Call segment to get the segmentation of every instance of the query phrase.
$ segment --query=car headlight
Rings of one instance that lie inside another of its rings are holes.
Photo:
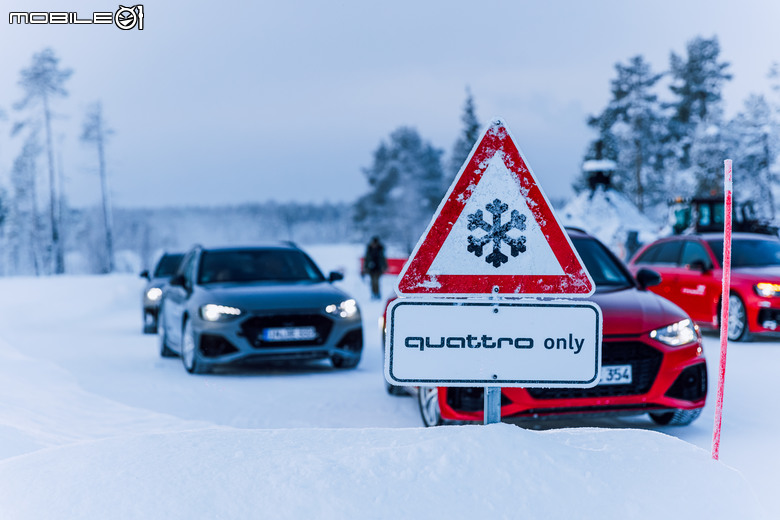
[[[357,303],[354,299],[349,299],[336,304],[330,304],[324,310],[329,314],[340,317],[345,319],[354,317],[359,314]]]
[[[654,330],[650,332],[650,337],[670,346],[679,346],[694,342],[697,338],[697,331],[696,326],[692,323],[690,319],[686,319],[665,327]]]
[[[153,288],[148,289],[146,293],[146,297],[149,301],[153,302],[157,301],[161,298],[162,294],[162,289],[157,287],[151,287]]]
[[[763,297],[771,297],[780,296],[780,284],[763,282],[765,283],[759,283],[755,285],[755,290],[757,294]]]
[[[208,304],[200,307],[200,315],[204,320],[213,322],[220,321],[224,321],[235,318],[241,315],[241,310],[237,308],[214,304]]]

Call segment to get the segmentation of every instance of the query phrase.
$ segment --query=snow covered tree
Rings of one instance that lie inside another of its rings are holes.
[[[697,123],[691,136],[691,145],[689,151],[690,171],[694,184],[693,196],[701,197],[723,197],[723,173],[724,159],[728,158],[734,147],[733,136],[727,131],[720,107],[711,107],[710,111]]]
[[[678,161],[680,169],[686,169],[691,166],[691,156],[692,138],[697,132],[696,127],[704,121],[713,110],[717,110],[721,103],[723,85],[733,77],[726,70],[730,64],[720,61],[720,48],[717,36],[710,39],[696,37],[687,44],[687,57],[682,57],[672,52],[670,59],[670,73],[672,82],[669,88],[676,98],[669,104],[673,112],[669,126],[670,141],[674,144],[673,152]],[[709,117],[707,125],[711,126],[713,118]],[[698,134],[702,134],[701,129]]]
[[[465,101],[461,118],[463,125],[461,133],[455,141],[448,164],[448,182],[445,188],[449,187],[449,184],[458,172],[469,155],[480,134],[480,124],[477,119],[475,111],[474,101],[471,91],[467,88],[466,92],[467,96]]]
[[[33,56],[31,67],[22,70],[19,84],[25,92],[25,97],[15,105],[15,109],[22,110],[36,104],[40,105],[44,123],[49,180],[49,207],[51,242],[51,247],[54,258],[54,272],[58,274],[64,273],[64,253],[61,241],[57,207],[58,200],[54,161],[51,124],[52,114],[51,105],[53,98],[67,96],[64,84],[71,75],[73,70],[60,68],[58,59],[52,49],[48,48]]]
[[[11,172],[12,193],[8,213],[8,233],[6,237],[11,271],[16,274],[42,274],[46,248],[41,239],[42,224],[38,207],[37,178],[37,162],[43,150],[39,144],[37,132],[31,132],[27,137],[19,154],[14,160]]]
[[[379,235],[383,240],[398,244],[410,253],[424,230],[443,195],[443,171],[441,163],[442,151],[425,142],[414,128],[401,127],[391,133],[389,142],[382,142],[374,153],[373,165],[363,170],[370,186],[370,191],[355,203],[355,220],[365,236]]]
[[[764,96],[752,95],[745,102],[743,110],[729,123],[729,130],[737,143],[735,149],[740,151],[734,158],[733,171],[734,185],[740,189],[735,190],[735,197],[741,202],[752,200],[757,216],[772,220],[776,214],[776,210],[773,189],[780,179],[773,167],[780,153],[780,126],[774,118],[769,104]]]
[[[771,91],[769,103],[772,113],[773,121],[778,125],[780,125],[780,62],[776,62],[772,64],[768,76],[770,83],[770,87]]]
[[[769,80],[770,78],[770,88],[776,95],[780,95],[780,62],[774,62],[770,68],[768,75]],[[775,107],[780,109],[780,106]]]
[[[0,187],[0,276],[8,275],[9,261],[9,249],[7,239],[7,226],[9,211],[10,198],[5,188]]]
[[[635,56],[625,64],[615,64],[617,77],[611,81],[612,98],[602,113],[590,119],[588,125],[598,130],[598,137],[592,144],[585,159],[608,159],[616,162],[618,167],[613,176],[614,186],[628,195],[642,211],[649,197],[645,194],[647,182],[658,184],[661,151],[659,147],[665,128],[661,106],[653,90],[662,74],[654,73],[642,56]],[[651,194],[650,201],[658,202]]]
[[[92,105],[88,111],[83,126],[82,141],[95,144],[98,157],[99,172],[102,198],[102,208],[105,238],[105,252],[106,264],[103,272],[110,273],[115,270],[113,224],[107,175],[105,163],[105,154],[104,147],[106,138],[114,132],[106,127],[102,112],[102,106],[99,102]]]

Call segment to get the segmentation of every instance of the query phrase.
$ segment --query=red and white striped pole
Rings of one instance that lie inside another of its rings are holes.
[[[719,374],[712,448],[712,459],[719,460],[723,401],[726,363],[727,353],[728,325],[731,259],[732,211],[732,160],[724,160],[724,195],[725,199],[724,216],[724,226],[722,295],[720,331],[720,351]]]

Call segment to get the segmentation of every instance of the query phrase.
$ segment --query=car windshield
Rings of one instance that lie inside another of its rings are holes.
[[[223,282],[255,282],[259,281],[298,282],[304,281],[319,282],[324,280],[322,273],[312,261],[300,251],[280,249],[251,249],[243,250],[207,251],[202,254],[198,278],[198,283],[203,284]]]
[[[162,257],[158,263],[154,273],[154,278],[170,278],[176,271],[183,257],[183,254],[167,254]]]
[[[630,287],[634,285],[633,282],[613,257],[606,250],[600,243],[593,239],[579,238],[572,238],[572,242],[590,275],[597,287],[608,287],[612,289],[619,287]]]
[[[737,239],[732,239],[732,249],[731,266],[736,268],[741,267],[750,267],[773,266],[780,265],[780,241],[772,239]],[[723,265],[723,240],[712,239],[707,241],[717,259],[719,264]]]

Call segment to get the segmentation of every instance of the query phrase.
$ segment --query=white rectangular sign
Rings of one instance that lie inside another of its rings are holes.
[[[386,333],[385,376],[388,382],[397,385],[434,386],[567,387],[589,388],[598,384],[601,368],[601,343],[602,315],[599,307],[591,302],[557,301],[519,302],[480,300],[457,300],[402,298],[393,302],[388,309],[388,324]]]

